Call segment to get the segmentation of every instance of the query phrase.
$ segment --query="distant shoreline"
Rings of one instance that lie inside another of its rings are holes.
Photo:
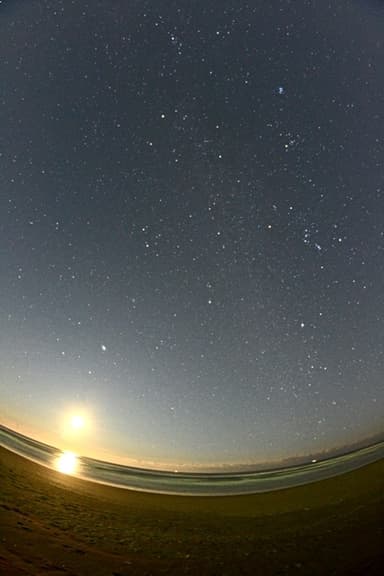
[[[379,442],[372,445],[347,453],[326,459],[283,468],[245,472],[222,472],[218,473],[186,472],[173,472],[130,467],[106,462],[82,456],[76,456],[77,470],[70,475],[101,484],[138,491],[173,495],[204,496],[219,496],[249,494],[274,491],[296,486],[302,485],[342,474],[376,461],[384,456],[384,442]],[[3,426],[0,426],[0,445],[28,459],[55,470],[55,462],[62,452],[58,449],[22,435]]]
[[[330,573],[340,576],[360,574],[381,575],[383,562],[382,538],[384,459],[339,476],[301,486],[267,493],[208,498],[152,494],[112,487],[66,475],[39,465],[0,446],[0,523],[3,528],[0,544],[0,572],[9,575],[32,576],[39,573],[59,573],[65,576],[104,576],[108,574],[160,574],[171,576],[182,574],[213,576],[218,574],[275,576],[279,574],[308,574],[319,576]]]

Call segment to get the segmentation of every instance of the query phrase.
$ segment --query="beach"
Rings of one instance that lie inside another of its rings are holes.
[[[88,575],[197,574],[201,575],[268,574],[381,574],[384,558],[384,461],[380,460],[364,467],[326,480],[275,492],[242,496],[208,497],[159,495],[121,489],[90,482],[53,471],[0,447],[0,573],[7,575]]]

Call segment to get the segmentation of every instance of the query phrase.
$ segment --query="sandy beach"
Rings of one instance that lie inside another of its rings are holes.
[[[316,483],[271,493],[232,497],[192,497],[149,494],[104,486],[64,475],[31,462],[5,449],[0,447],[0,573],[7,575],[86,575],[197,574],[201,575],[250,574],[268,575],[272,574],[381,574],[384,558],[384,460],[346,474]]]

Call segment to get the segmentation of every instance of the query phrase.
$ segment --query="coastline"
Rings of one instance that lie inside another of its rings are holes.
[[[199,496],[219,496],[264,493],[306,484],[339,475],[366,465],[384,457],[384,442],[378,442],[359,449],[320,460],[314,460],[297,465],[246,472],[212,472],[208,473],[196,472],[172,472],[153,469],[135,468],[98,460],[83,456],[75,456],[76,469],[70,474],[100,484],[144,492],[174,495]],[[63,452],[56,448],[20,434],[0,425],[0,445],[36,463],[53,468]]]
[[[34,463],[4,448],[0,448],[0,524],[6,527],[0,539],[0,570],[8,575],[56,574],[59,570],[64,576],[154,574],[261,574],[265,575],[298,573],[298,567],[302,574],[381,574],[383,559],[384,459],[347,473],[303,486],[261,494],[209,498],[153,494],[106,486],[66,475]]]

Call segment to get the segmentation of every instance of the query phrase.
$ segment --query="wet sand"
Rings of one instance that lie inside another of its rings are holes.
[[[0,447],[0,575],[100,575],[115,576],[153,574],[241,575],[304,574],[380,575],[384,566],[384,460],[379,461],[349,473],[308,485],[269,493],[232,497],[201,497],[169,496],[141,493],[96,484],[61,474],[38,465]]]

